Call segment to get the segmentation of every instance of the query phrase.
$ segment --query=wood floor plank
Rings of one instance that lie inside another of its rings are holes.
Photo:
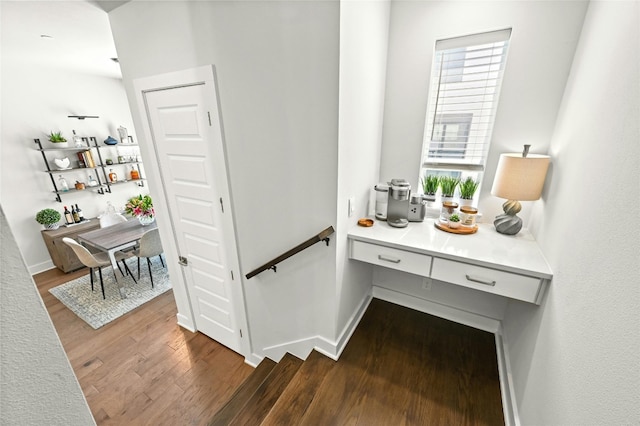
[[[292,355],[287,353],[278,363],[273,369],[246,404],[249,409],[241,411],[229,424],[237,426],[254,425],[261,423],[273,406],[275,402],[297,372],[303,361]]]
[[[316,395],[317,390],[331,369],[335,366],[336,362],[316,351],[312,351],[289,384],[284,390],[262,423],[265,426],[274,426],[296,424],[303,416]]]
[[[251,374],[236,390],[225,404],[215,415],[209,423],[209,426],[227,426],[232,420],[244,407],[250,398],[256,391],[270,373],[276,364],[275,362],[265,357]]]

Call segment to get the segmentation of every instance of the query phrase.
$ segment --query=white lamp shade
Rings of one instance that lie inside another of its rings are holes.
[[[501,154],[497,168],[491,192],[492,195],[505,199],[523,201],[531,201],[539,199],[543,188],[548,167],[551,157],[544,155],[530,154],[524,158],[521,153],[508,153],[506,154]]]

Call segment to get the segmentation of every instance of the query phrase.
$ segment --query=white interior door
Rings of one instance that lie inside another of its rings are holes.
[[[196,329],[237,352],[241,353],[241,317],[244,313],[244,306],[233,286],[241,286],[239,273],[222,135],[219,119],[215,86],[212,80],[142,90],[150,134],[153,144],[166,205],[169,215],[178,255],[183,259],[179,268],[187,289]]]

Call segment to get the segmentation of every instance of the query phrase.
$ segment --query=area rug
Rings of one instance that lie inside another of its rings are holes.
[[[171,284],[168,273],[157,257],[152,259],[152,269],[154,286],[152,289],[148,270],[145,259],[141,259],[141,278],[137,280],[137,273],[136,262],[129,260],[127,263],[138,283],[134,284],[130,277],[121,278],[120,272],[116,270],[119,277],[125,284],[127,299],[121,299],[116,282],[110,267],[103,268],[102,272],[104,283],[106,299],[103,299],[98,274],[94,281],[94,289],[92,293],[89,274],[48,290],[52,294],[79,317],[95,329],[99,328],[171,289]]]

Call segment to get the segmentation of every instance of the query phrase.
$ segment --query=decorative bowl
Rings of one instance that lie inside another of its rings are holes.
[[[108,136],[108,138],[104,140],[104,143],[107,145],[116,145],[118,142],[118,140],[110,136]]]
[[[61,170],[68,169],[70,165],[70,161],[66,156],[65,158],[59,159],[58,158],[54,159],[54,162],[60,171]]]

